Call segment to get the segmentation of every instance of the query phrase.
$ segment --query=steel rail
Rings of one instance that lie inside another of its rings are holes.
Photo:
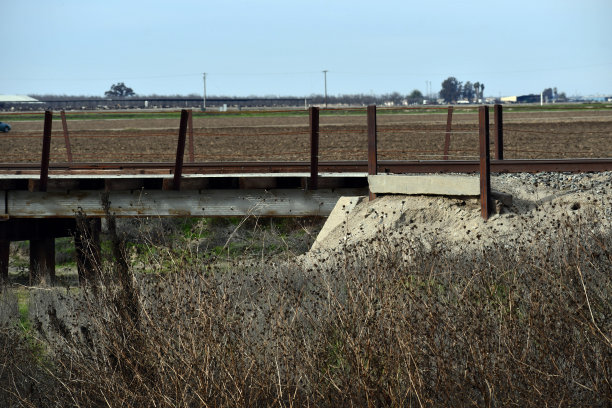
[[[612,170],[612,158],[602,158],[600,159],[521,159],[491,160],[491,171],[495,173],[542,172],[599,172]],[[183,164],[183,174],[203,174],[262,173],[287,173],[310,172],[310,162],[305,162],[252,161],[248,162],[200,162]],[[107,172],[118,174],[172,174],[174,167],[173,162],[138,162],[126,163],[74,162],[72,163],[50,163],[49,168],[50,173],[75,174],[103,174]],[[478,172],[479,160],[432,160],[418,161],[378,160],[379,173],[431,173],[444,172],[473,173]],[[355,161],[319,161],[318,166],[319,172],[335,173],[354,172],[368,172],[368,160],[357,160]],[[33,163],[0,163],[0,173],[5,175],[16,174],[38,174],[41,165]]]

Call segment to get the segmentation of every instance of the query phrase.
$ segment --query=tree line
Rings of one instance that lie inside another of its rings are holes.
[[[484,94],[485,84],[479,81],[473,82],[469,81],[461,82],[456,77],[450,76],[442,82],[440,91],[428,97],[416,88],[409,94],[402,94],[398,92],[379,94],[348,94],[330,95],[312,94],[306,97],[308,103],[318,105],[326,104],[337,105],[366,105],[375,104],[379,105],[390,104],[396,106],[407,104],[421,104],[430,98],[434,99],[428,103],[436,103],[438,96],[445,103],[453,104],[463,100],[471,103],[478,103],[484,101]],[[108,98],[123,98],[127,99],[138,96],[134,90],[122,82],[114,84],[103,94]],[[559,102],[568,101],[565,92],[559,92],[555,87],[546,89],[542,92],[545,102]],[[41,100],[49,99],[60,100],[69,100],[77,97],[64,95],[30,95]],[[235,96],[219,96],[209,95],[208,98],[221,98],[229,100],[239,98]],[[264,98],[272,100],[285,98],[300,99],[297,97],[287,97],[265,96]],[[164,97],[159,95],[141,95],[140,98],[153,97],[159,98]],[[98,99],[93,96],[81,96],[77,99]],[[190,94],[186,98],[198,98],[199,94]],[[186,96],[174,95],[171,98],[180,98]],[[248,98],[263,98],[260,96],[251,96]]]
[[[485,87],[484,83],[467,81],[463,83],[459,81],[454,77],[450,77],[442,82],[439,94],[442,99],[447,103],[455,103],[461,100],[464,100],[468,102],[478,102],[484,100],[484,91]]]

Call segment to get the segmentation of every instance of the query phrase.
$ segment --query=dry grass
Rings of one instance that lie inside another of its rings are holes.
[[[55,333],[63,340],[47,352],[44,365],[32,352],[32,347],[13,331],[4,328],[0,341],[16,351],[0,354],[1,403],[28,406],[310,406],[609,406],[612,402],[612,275],[612,236],[593,235],[587,228],[567,225],[564,235],[553,241],[543,240],[536,246],[517,244],[509,248],[494,244],[481,252],[454,256],[440,241],[431,250],[387,238],[337,250],[316,260],[281,263],[240,260],[218,264],[205,257],[185,257],[169,251],[154,274],[135,274],[125,261],[121,241],[114,240],[113,259],[98,271],[99,280],[84,289],[78,313],[88,317],[76,326],[78,335]],[[34,390],[23,389],[14,378],[31,378],[45,386]]]

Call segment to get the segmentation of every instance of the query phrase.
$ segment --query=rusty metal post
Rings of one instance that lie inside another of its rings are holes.
[[[45,111],[44,119],[43,142],[41,164],[41,171],[40,176],[39,191],[45,192],[47,189],[49,167],[50,153],[50,146],[52,126],[52,111]]]
[[[73,159],[71,150],[71,146],[69,136],[66,119],[65,112],[63,109],[60,113],[62,124],[65,142],[65,145],[67,153],[67,159],[69,163],[73,163]]]
[[[481,106],[479,109],[479,139],[480,161],[480,188],[481,210],[481,215],[484,220],[488,219],[490,212],[491,203],[490,192],[490,160],[489,137],[489,106]]]
[[[0,240],[0,285],[4,282],[8,282],[8,273],[9,259],[10,241],[6,240]]]
[[[309,187],[310,190],[316,190],[318,187],[318,162],[319,140],[319,107],[309,107],[309,122],[310,134],[311,154],[310,167],[311,173]]]
[[[447,121],[445,137],[444,154],[443,160],[448,160],[448,156],[450,145],[451,132],[452,120],[453,111],[453,107],[452,105],[448,107]]]
[[[182,173],[187,129],[189,114],[187,110],[183,109],[181,113],[179,132],[174,173],[173,186],[172,188],[175,190],[180,190],[180,186]]]
[[[376,175],[378,167],[377,166],[377,126],[376,105],[371,105],[367,107],[367,117],[368,139],[368,175]],[[376,198],[376,194],[370,192],[369,195],[370,200],[374,200]]]
[[[195,162],[194,137],[193,126],[192,111],[191,109],[187,112],[189,112],[188,124],[189,142],[189,158],[191,163]]]
[[[503,147],[503,123],[502,104],[494,104],[494,112],[495,130],[496,128],[495,137],[495,158],[498,160],[504,160]]]

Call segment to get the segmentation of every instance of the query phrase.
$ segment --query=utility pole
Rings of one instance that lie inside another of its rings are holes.
[[[327,109],[328,104],[327,99],[327,80],[326,78],[328,70],[324,70],[322,71],[324,74],[324,81],[325,99],[325,106]]]
[[[205,111],[206,109],[206,73],[203,73],[203,103],[202,110]]]

